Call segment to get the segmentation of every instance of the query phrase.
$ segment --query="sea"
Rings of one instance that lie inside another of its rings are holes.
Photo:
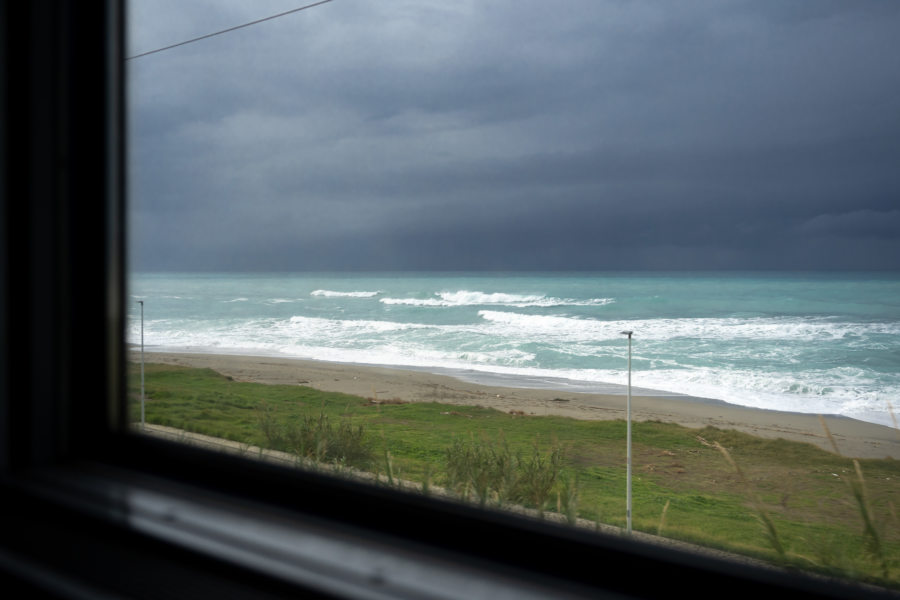
[[[607,273],[132,273],[129,285],[128,343],[143,344],[146,350],[286,357],[419,369],[489,384],[548,388],[572,392],[625,393],[629,372],[629,338],[622,332],[631,331],[631,378],[634,394],[702,397],[750,407],[843,416],[894,427],[900,415],[900,273],[615,272]]]

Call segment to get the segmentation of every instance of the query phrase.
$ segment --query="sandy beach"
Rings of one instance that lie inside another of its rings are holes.
[[[270,384],[303,385],[326,391],[333,391],[385,400],[393,399],[491,407],[506,412],[516,411],[529,415],[556,415],[580,419],[625,419],[627,399],[622,395],[582,393],[544,389],[501,387],[464,381],[454,377],[415,370],[271,357],[177,353],[145,352],[145,362],[210,368],[237,380]],[[674,423],[693,428],[708,426],[737,430],[767,438],[780,438],[809,443],[833,451],[817,415],[747,408],[718,401],[682,396],[635,396],[632,400],[632,414],[636,421],[655,420]],[[843,456],[862,458],[900,458],[900,430],[839,416],[824,416]],[[134,353],[131,358],[139,361],[139,354]]]

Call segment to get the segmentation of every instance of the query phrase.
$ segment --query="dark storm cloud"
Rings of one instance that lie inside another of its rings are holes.
[[[900,8],[885,2],[615,2],[416,2],[370,3],[336,0],[328,5],[132,62],[132,261],[138,269],[317,269],[900,268],[898,216],[900,173],[900,55],[894,51]],[[264,16],[254,4],[133,2],[132,46],[135,53]],[[283,1],[266,7],[272,13],[297,6]]]

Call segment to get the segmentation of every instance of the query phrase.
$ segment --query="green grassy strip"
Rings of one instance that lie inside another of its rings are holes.
[[[809,444],[759,438],[734,431],[709,428],[698,430],[657,422],[638,422],[633,429],[633,525],[635,529],[768,560],[789,566],[900,587],[900,535],[894,503],[900,474],[900,462],[891,459],[858,461],[865,475],[866,513],[862,518],[846,483],[859,481],[853,462]],[[163,365],[146,365],[146,421],[262,447],[272,447],[260,424],[266,419],[287,428],[319,423],[364,432],[367,453],[354,455],[352,465],[401,479],[461,490],[459,479],[454,480],[452,447],[480,459],[503,446],[522,463],[549,460],[555,450],[560,454],[559,468],[549,492],[537,507],[525,492],[518,492],[518,502],[540,509],[559,510],[572,522],[576,516],[623,527],[625,519],[625,423],[621,421],[588,421],[552,416],[518,416],[483,407],[461,407],[428,402],[404,404],[374,404],[363,398],[297,386],[278,386],[237,382],[208,369],[192,369]],[[132,366],[129,391],[134,415],[139,415],[137,366]],[[503,499],[482,490],[480,497],[471,492],[470,499],[494,507]],[[725,448],[740,472],[713,446],[717,443]],[[872,542],[874,530],[878,530],[878,555],[873,557]]]

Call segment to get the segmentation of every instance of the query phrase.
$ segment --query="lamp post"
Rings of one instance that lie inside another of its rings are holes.
[[[141,306],[141,430],[145,430],[145,417],[144,370],[144,300],[139,300],[138,302]]]
[[[626,455],[627,459],[626,482],[626,529],[629,536],[632,532],[632,425],[631,402],[631,347],[633,331],[629,330],[620,333],[628,336],[628,372],[627,395],[626,413],[627,427],[627,437],[626,442],[627,446]]]

